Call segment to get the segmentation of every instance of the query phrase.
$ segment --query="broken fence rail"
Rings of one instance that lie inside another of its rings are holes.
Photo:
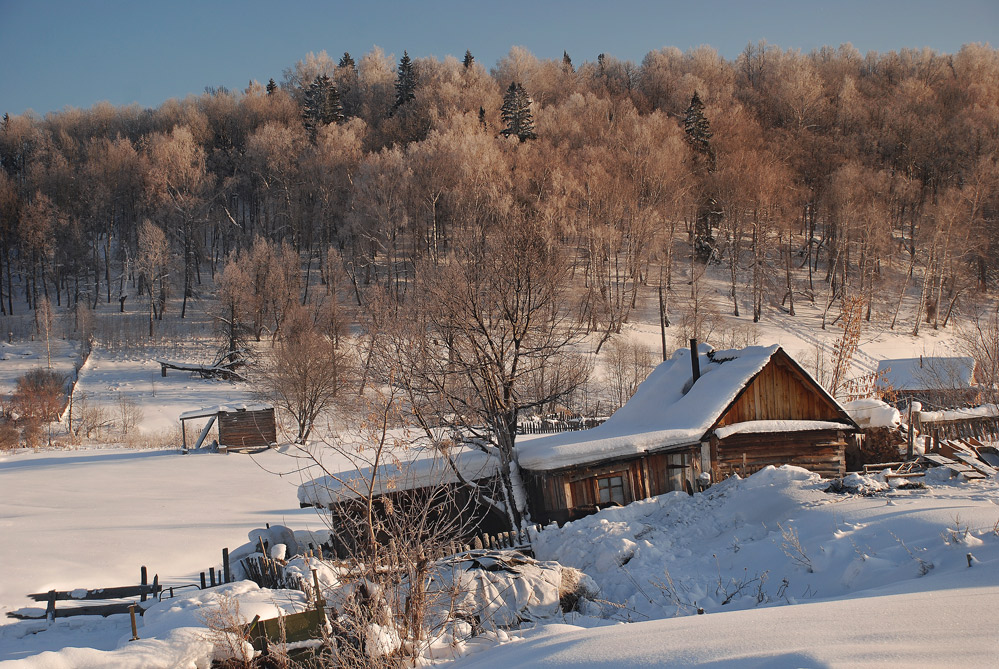
[[[157,597],[163,588],[158,581],[158,575],[154,575],[151,585],[147,580],[147,570],[144,565],[141,569],[141,581],[139,585],[91,589],[78,589],[67,591],[50,590],[44,593],[32,593],[27,596],[35,601],[48,603],[43,615],[39,615],[24,613],[20,611],[8,612],[6,616],[18,619],[46,619],[50,621],[59,618],[82,615],[100,615],[105,617],[110,615],[127,613],[136,602],[111,602],[100,604],[56,608],[56,602],[69,602],[92,601],[138,598],[140,602],[145,602],[148,597]],[[142,612],[141,605],[138,611]]]

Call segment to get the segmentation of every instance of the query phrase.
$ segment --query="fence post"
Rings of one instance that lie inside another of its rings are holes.
[[[222,555],[225,584],[231,582],[231,575],[229,559],[229,555],[228,548],[222,548]]]

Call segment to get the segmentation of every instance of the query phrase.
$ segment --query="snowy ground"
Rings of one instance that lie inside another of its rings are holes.
[[[826,494],[825,483],[801,469],[768,469],[745,480],[732,479],[694,497],[675,493],[604,512],[559,528],[546,528],[534,542],[539,557],[583,569],[599,586],[598,602],[585,605],[583,612],[537,622],[495,636],[511,642],[494,649],[495,641],[472,640],[443,657],[466,651],[457,666],[622,666],[712,663],[729,666],[849,666],[873,664],[989,666],[999,650],[995,630],[999,620],[999,482],[970,483],[933,477],[922,490],[890,489],[874,479],[856,481],[872,496]],[[250,529],[280,522],[296,529],[322,528],[314,511],[297,509],[297,476],[279,476],[264,469],[288,471],[288,459],[276,451],[258,457],[107,449],[16,455],[0,458],[0,514],[5,541],[0,544],[0,564],[11,565],[0,579],[0,612],[36,605],[25,598],[28,592],[131,583],[144,563],[167,584],[195,583],[199,572],[219,563],[221,548],[242,545]],[[163,604],[148,613],[139,634],[144,643],[130,644],[127,617],[58,619],[50,629],[44,623],[3,621],[0,631],[0,658],[24,667],[155,666],[196,666],[208,651],[204,635],[191,630],[212,593]],[[288,597],[282,593],[257,593],[252,585],[236,587],[249,609]],[[796,534],[801,553],[790,547]]]
[[[732,479],[691,498],[679,492],[603,512],[562,527],[545,529],[535,543],[538,557],[580,568],[596,581],[607,604],[584,611],[602,619],[580,616],[511,633],[512,642],[482,654],[459,659],[457,666],[731,666],[994,666],[999,653],[999,487],[995,481],[975,484],[932,477],[925,489],[893,490],[874,480],[859,481],[873,496],[825,494],[827,483],[797,468],[767,469],[743,481]],[[607,618],[634,624],[607,627]]]
[[[136,584],[143,564],[165,584],[197,583],[199,572],[220,564],[222,547],[237,547],[246,541],[248,531],[269,524],[288,524],[298,529],[320,529],[323,525],[313,509],[300,509],[295,491],[302,480],[293,474],[277,476],[294,468],[289,458],[274,450],[258,455],[181,454],[175,450],[99,449],[74,451],[49,451],[0,456],[0,565],[0,614],[35,604],[25,596],[30,592]],[[17,623],[5,617],[0,618],[0,660],[8,660],[68,646],[115,648],[129,625],[126,620],[78,618],[60,619],[52,629],[36,634],[37,623]]]

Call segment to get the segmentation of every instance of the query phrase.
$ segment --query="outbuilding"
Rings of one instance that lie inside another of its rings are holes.
[[[274,407],[268,404],[240,404],[213,406],[186,412],[180,415],[184,453],[188,450],[186,427],[187,421],[208,418],[206,423],[192,448],[200,448],[216,422],[218,423],[218,446],[227,450],[264,449],[276,442],[276,428]]]
[[[629,401],[603,424],[587,431],[560,434],[518,443],[518,457],[532,501],[532,518],[539,522],[564,522],[609,505],[621,504],[672,491],[691,492],[733,474],[748,475],[770,465],[793,464],[832,478],[844,474],[846,437],[858,428],[843,408],[811,375],[779,346],[757,347],[720,351],[692,344],[691,350],[681,349],[654,370]]]

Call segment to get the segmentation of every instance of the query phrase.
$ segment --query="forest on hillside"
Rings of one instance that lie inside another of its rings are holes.
[[[372,333],[388,303],[409,313],[445,278],[488,292],[510,263],[541,262],[549,280],[573,289],[557,301],[581,326],[608,339],[628,320],[641,289],[658,297],[662,327],[680,324],[684,335],[698,334],[702,301],[696,285],[705,265],[716,265],[728,278],[728,301],[712,308],[765,320],[771,307],[793,316],[796,302],[820,303],[833,319],[844,304],[889,315],[893,328],[906,291],[919,294],[913,329],[946,326],[955,306],[995,286],[999,200],[999,51],[971,43],[954,55],[915,49],[863,55],[849,45],[804,54],[759,42],[730,62],[711,48],[652,50],[639,65],[601,54],[594,61],[540,60],[516,46],[489,71],[467,51],[464,59],[394,59],[377,48],[359,59],[310,54],[264,85],[252,81],[243,92],[207,86],[204,93],[149,109],[101,104],[39,116],[4,116],[0,133],[0,302],[3,315],[45,308],[94,309],[100,302],[149,308],[150,335],[172,296],[185,317],[190,299],[221,290],[258,340],[266,333],[276,340],[295,306],[315,304],[316,283],[350,303]]]

